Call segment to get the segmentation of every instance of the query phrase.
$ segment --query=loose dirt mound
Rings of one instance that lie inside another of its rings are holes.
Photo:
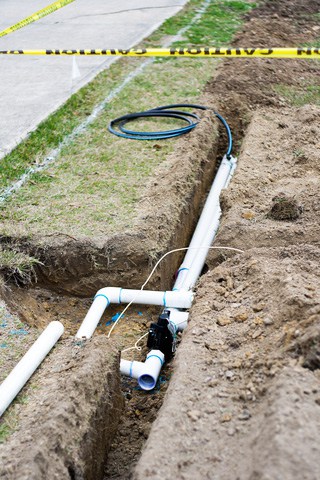
[[[214,99],[232,127],[236,146],[243,137],[244,131],[250,120],[251,112],[262,106],[274,106],[281,109],[288,103],[288,99],[283,96],[283,86],[285,91],[291,93],[291,98],[303,97],[307,92],[309,87],[320,87],[319,70],[319,62],[299,59],[248,59],[240,58],[225,60],[218,73],[207,86],[206,90]],[[249,14],[244,29],[238,34],[233,43],[233,47],[256,47],[277,46],[282,47],[319,44],[319,1],[284,1],[277,0],[265,2]]]
[[[297,109],[283,108],[279,114],[276,109],[262,109],[254,114],[241,151],[241,163],[229,189],[224,192],[222,199],[223,216],[218,238],[219,243],[245,249],[249,246],[265,246],[288,245],[294,243],[314,243],[319,244],[320,228],[318,220],[320,207],[318,182],[320,167],[320,107],[307,105]]]
[[[296,478],[315,480],[320,477],[319,457],[320,397],[320,367],[319,224],[318,220],[320,200],[318,188],[319,164],[319,129],[320,109],[315,105],[305,105],[308,101],[319,104],[319,62],[255,59],[242,61],[226,60],[206,90],[220,103],[221,109],[232,125],[238,145],[249,123],[239,158],[239,166],[231,183],[222,198],[223,217],[216,244],[240,248],[245,252],[237,256],[211,253],[208,262],[210,270],[200,281],[188,328],[184,335],[175,360],[175,374],[168,390],[165,403],[155,424],[134,474],[135,479],[235,479],[292,480]],[[251,13],[243,32],[238,35],[235,46],[290,46],[314,41],[319,32],[317,16],[320,4],[313,1],[267,2]],[[306,95],[316,90],[318,96]]]

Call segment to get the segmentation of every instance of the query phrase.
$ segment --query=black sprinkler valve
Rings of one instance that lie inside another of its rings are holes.
[[[170,311],[166,310],[159,316],[157,323],[152,323],[150,326],[148,338],[147,343],[147,347],[153,350],[160,350],[164,354],[165,358],[165,362],[169,361],[173,356],[175,352],[176,346],[176,341],[174,337],[169,329],[169,323]]]

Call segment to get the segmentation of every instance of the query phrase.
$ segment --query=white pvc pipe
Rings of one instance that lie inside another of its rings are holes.
[[[197,281],[202,269],[211,244],[218,230],[221,211],[219,198],[221,192],[228,184],[236,167],[236,159],[232,157],[228,159],[225,155],[218,170],[183,262],[178,272],[178,276],[174,285],[173,291],[163,292],[156,292],[141,290],[130,290],[109,287],[99,290],[90,308],[77,333],[76,338],[90,338],[99,322],[104,311],[110,303],[137,303],[155,305],[162,305],[170,310],[170,316],[169,327],[174,335],[178,330],[182,330],[186,327],[189,313],[178,310],[190,308],[194,296],[190,290]],[[120,370],[122,374],[136,378],[141,388],[145,390],[152,390],[156,384],[164,360],[164,356],[161,351],[156,350],[149,353],[145,362],[121,360],[120,365]]]
[[[64,332],[64,328],[60,321],[52,321],[46,328],[27,352],[13,369],[0,386],[0,416],[2,415],[32,375],[49,352]]]
[[[232,157],[229,161],[225,156],[222,161],[216,175],[194,233],[183,262],[179,270],[177,279],[174,285],[174,291],[181,293],[189,290],[193,287],[201,273],[209,249],[218,230],[221,213],[220,202],[220,196],[222,189],[227,186],[231,178],[236,167],[236,159]],[[159,360],[159,355],[154,355],[152,350],[148,356],[146,362],[140,362],[121,360],[120,366],[120,370],[122,374],[138,379],[138,383],[143,390],[152,390],[156,384],[158,376],[160,372],[162,364]],[[189,313],[181,310],[176,306],[169,308],[170,312],[169,328],[174,336],[177,331],[182,331],[187,325]],[[146,365],[150,368],[150,372],[145,370]]]
[[[195,284],[200,275],[202,270],[211,245],[217,233],[219,226],[221,213],[220,206],[215,212],[215,214],[211,221],[210,227],[204,235],[203,237],[202,248],[198,250],[197,255],[196,255],[185,276],[180,287],[182,289],[188,290],[192,288]]]
[[[164,362],[164,354],[159,350],[151,350],[148,354],[145,362],[141,362],[122,360],[120,362],[120,372],[125,375],[137,379],[140,387],[144,390],[152,390],[155,386],[157,382],[162,366]]]
[[[128,376],[135,379],[138,379],[141,374],[142,370],[144,366],[144,362],[135,361],[131,361],[122,359],[120,361],[120,372],[124,375]]]
[[[127,303],[131,302],[149,305],[157,305],[167,307],[186,308],[190,308],[192,303],[193,298],[193,294],[190,292],[162,291],[133,290],[129,290],[123,289],[120,294],[121,303]]]
[[[236,166],[236,159],[232,156],[230,160],[224,155],[206,201],[183,262],[178,271],[178,275],[174,286],[174,290],[186,289],[185,285],[185,281],[189,273],[191,267],[195,261],[200,265],[202,263],[201,268],[194,268],[194,271],[190,277],[194,283],[200,274],[208,251],[203,248],[209,246],[212,242],[218,229],[221,212],[219,199],[222,189],[226,187],[230,180]],[[215,233],[207,236],[208,231]],[[198,256],[199,260],[195,260]],[[186,284],[190,284],[189,280]]]
[[[76,335],[76,339],[91,338],[105,310],[109,304],[106,299],[102,296],[97,296],[94,300],[78,330]]]
[[[89,339],[93,334],[106,308],[112,303],[120,304],[121,303],[128,303],[132,302],[140,304],[153,305],[157,305],[167,307],[186,308],[190,308],[193,298],[193,292],[162,291],[158,292],[157,291],[124,289],[117,287],[107,287],[98,291],[91,306],[76,335],[76,339]]]
[[[189,314],[189,312],[185,311],[181,311],[177,309],[173,308],[169,308],[170,313],[169,322],[169,328],[173,336],[174,335],[179,331],[183,331],[186,328],[188,320]]]

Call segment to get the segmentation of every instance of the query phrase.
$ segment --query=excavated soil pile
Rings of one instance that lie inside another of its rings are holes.
[[[314,269],[320,259],[320,250],[316,246],[297,246],[254,249],[230,259],[207,274],[200,282],[189,328],[177,353],[175,373],[160,415],[154,426],[146,448],[137,468],[135,478],[167,479],[171,478],[192,479],[291,479],[295,478],[314,479],[319,478],[320,378],[320,335],[319,328],[320,296],[318,291],[319,269]],[[170,442],[170,455],[166,454],[168,443],[162,439],[164,435]]]
[[[313,480],[320,478],[320,297],[319,292],[320,268],[319,222],[320,108],[314,105],[291,106],[284,92],[290,91],[295,100],[300,99],[310,85],[319,89],[319,63],[294,60],[227,60],[221,66],[219,72],[207,89],[221,106],[239,138],[246,132],[239,157],[239,165],[231,184],[222,197],[223,218],[215,244],[244,249],[242,254],[211,253],[208,260],[209,272],[200,279],[190,321],[174,361],[175,371],[162,408],[133,475],[133,479],[236,479],[291,480],[295,478]],[[238,46],[295,45],[314,41],[319,32],[318,22],[319,2],[307,1],[281,2],[277,0],[265,4],[252,12],[244,29],[235,42]]]
[[[41,370],[32,377],[32,384],[27,387],[28,401],[26,405],[17,405],[16,410],[20,408],[19,429],[11,435],[9,441],[1,446],[0,455],[0,478],[4,480],[57,479],[82,479],[95,480],[102,476],[106,452],[109,448],[116,430],[123,407],[123,398],[120,390],[119,357],[118,352],[113,350],[105,337],[99,336],[84,344],[70,340],[63,341],[45,361]]]

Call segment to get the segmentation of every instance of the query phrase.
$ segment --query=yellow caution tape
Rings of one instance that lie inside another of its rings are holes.
[[[320,59],[320,48],[228,48],[196,47],[184,48],[175,47],[166,49],[157,48],[153,49],[134,48],[128,49],[57,49],[35,50],[0,50],[0,55],[66,55],[95,56],[99,55],[106,56],[127,56],[160,57],[207,57],[205,58],[217,57],[221,58],[226,57],[243,57],[250,58],[254,57],[271,58],[316,58]]]
[[[71,3],[76,0],[61,0],[53,3],[41,10],[40,10],[28,17],[0,32],[0,38],[28,25],[33,22],[42,18]]]

